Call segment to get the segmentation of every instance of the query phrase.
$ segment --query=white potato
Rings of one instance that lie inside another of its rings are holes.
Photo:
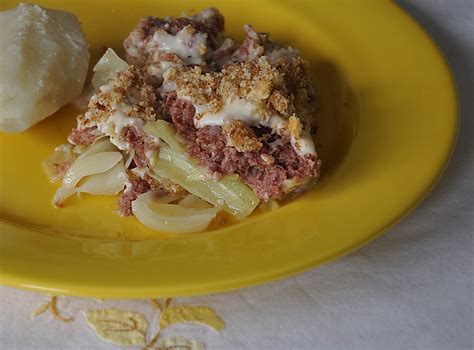
[[[54,113],[60,108],[80,95],[86,76],[90,57],[87,43],[77,18],[71,13],[43,8],[36,5],[21,4],[17,7],[0,13],[0,130],[7,132],[17,132],[25,130]]]

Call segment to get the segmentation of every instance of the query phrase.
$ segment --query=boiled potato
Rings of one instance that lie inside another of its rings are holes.
[[[78,19],[71,13],[43,8],[36,5],[21,4],[17,7],[0,13],[0,130],[7,132],[17,132],[25,130],[54,113],[60,108],[80,95],[86,76],[90,57],[87,44]]]

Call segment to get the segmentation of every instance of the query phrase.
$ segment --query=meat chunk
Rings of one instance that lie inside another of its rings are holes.
[[[96,126],[91,126],[93,127],[87,127],[82,129],[80,128],[74,128],[68,137],[68,140],[71,144],[76,145],[89,145],[93,143],[97,138],[100,134]]]
[[[178,132],[182,135],[191,140],[194,140],[196,137],[196,129],[194,126],[194,121],[195,109],[193,105],[189,101],[178,99],[176,93],[172,92],[173,93],[166,94],[162,100],[161,110],[164,115],[171,118]]]
[[[270,198],[281,198],[284,193],[283,183],[288,179],[300,179],[306,176],[313,177],[319,176],[319,162],[314,155],[301,156],[297,154],[289,141],[284,141],[279,137],[275,142],[264,144],[260,151],[244,152],[239,152],[236,148],[227,146],[227,138],[219,126],[207,126],[196,131],[196,143],[188,148],[188,152],[210,170],[220,174],[239,174],[243,181],[252,188],[261,199],[266,200]]]
[[[130,144],[130,147],[136,152],[133,159],[136,166],[140,168],[146,166],[148,162],[148,159],[145,152],[146,148],[146,140],[143,131],[139,131],[139,130],[133,127],[129,127],[124,130],[124,135],[123,139]]]
[[[258,33],[249,25],[245,25],[244,29],[246,36],[243,42],[239,48],[233,53],[231,58],[233,62],[239,62],[248,61],[256,58],[262,56],[265,52],[265,46],[268,42],[268,35],[264,33]]]
[[[132,203],[139,195],[147,192],[151,189],[149,183],[142,179],[133,179],[130,185],[126,191],[120,196],[118,201],[119,211],[122,216],[128,216],[132,215]]]

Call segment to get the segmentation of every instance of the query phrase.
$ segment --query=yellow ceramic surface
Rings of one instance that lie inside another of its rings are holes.
[[[177,15],[215,5],[225,14],[227,32],[234,37],[242,38],[242,24],[251,23],[259,31],[271,32],[275,39],[298,48],[310,63],[317,82],[320,96],[320,154],[324,162],[323,177],[314,190],[272,212],[255,215],[239,223],[193,235],[168,235],[147,230],[133,218],[121,218],[114,213],[116,198],[86,197],[69,201],[64,209],[54,209],[50,202],[57,185],[49,184],[39,164],[57,145],[64,142],[69,130],[75,123],[75,110],[70,106],[25,133],[11,135],[0,133],[0,283],[13,286],[60,294],[128,298],[189,295],[229,290],[287,276],[315,266],[346,253],[370,241],[399,220],[425,196],[441,173],[452,151],[457,131],[457,96],[449,68],[435,45],[418,25],[393,3],[386,1],[156,1],[83,1],[40,1],[42,5],[71,11],[77,15],[82,23],[91,47],[93,64],[106,47],[120,48],[122,41],[144,15]],[[14,6],[16,2],[3,0],[0,5],[2,9]]]

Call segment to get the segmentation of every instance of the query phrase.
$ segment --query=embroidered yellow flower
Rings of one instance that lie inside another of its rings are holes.
[[[214,310],[208,307],[198,306],[185,306],[172,306],[167,308],[161,315],[160,321],[159,323],[160,329],[164,329],[175,323],[194,323],[209,326],[219,333],[224,327],[224,323],[214,311]]]
[[[200,342],[186,339],[182,337],[173,337],[165,339],[159,339],[156,343],[156,350],[163,350],[167,349],[180,350],[205,350],[204,344]]]

